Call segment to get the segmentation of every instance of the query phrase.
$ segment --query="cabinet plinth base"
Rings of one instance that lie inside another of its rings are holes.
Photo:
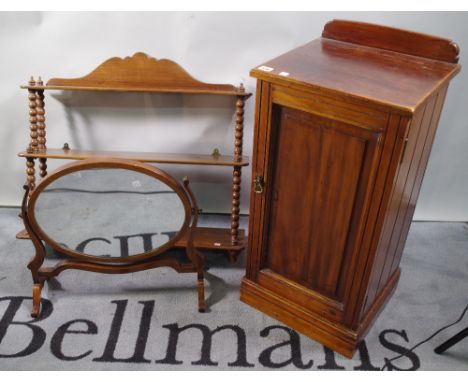
[[[382,309],[393,293],[397,284],[400,274],[399,268],[391,278],[362,321],[357,330],[352,329],[328,320],[305,308],[285,299],[273,292],[244,277],[242,281],[240,292],[240,300],[265,314],[282,322],[301,333],[315,340],[348,358],[352,358],[359,344]]]

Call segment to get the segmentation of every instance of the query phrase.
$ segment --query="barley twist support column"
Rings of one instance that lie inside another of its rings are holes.
[[[37,97],[36,90],[32,89],[28,89],[29,113],[30,142],[28,146],[27,151],[31,153],[36,152],[38,149],[37,115],[36,104]],[[35,165],[34,158],[28,156],[27,161],[27,167],[26,171],[27,175],[27,182],[29,186],[30,191],[34,189],[35,185]],[[37,84],[32,76],[27,84],[30,86],[34,86]]]
[[[36,178],[35,177],[35,165],[34,158],[30,157],[27,157],[27,163],[26,161],[27,167],[27,171],[26,169],[27,177],[27,182],[29,186],[29,191],[32,191],[35,187]]]
[[[241,180],[241,166],[234,166],[233,173],[232,196],[231,223],[231,241],[233,245],[237,245],[239,242],[239,221]],[[244,111],[244,95],[238,95],[236,102],[236,125],[235,130],[234,153],[234,162],[241,162],[242,158],[243,133]],[[239,93],[244,93],[245,91],[242,83],[239,88]]]
[[[29,89],[28,92],[29,105],[30,141],[28,148],[28,151],[37,151],[38,147],[38,142],[37,121],[37,109],[36,111],[37,103],[36,105],[37,95],[36,90],[32,89]],[[29,86],[35,86],[35,82],[33,76],[28,83]]]
[[[46,150],[46,134],[45,113],[44,94],[44,90],[38,90],[36,98],[36,109],[37,117],[36,115],[37,122],[38,144],[38,150]],[[47,176],[47,158],[39,158],[39,166],[41,178]],[[36,84],[42,87],[43,83],[40,76]]]

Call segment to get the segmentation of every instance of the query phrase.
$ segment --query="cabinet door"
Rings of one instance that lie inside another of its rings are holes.
[[[264,234],[263,246],[258,283],[278,294],[309,309],[318,311],[336,321],[342,321],[346,305],[345,296],[351,287],[360,239],[365,222],[369,197],[376,171],[381,132],[284,106],[273,104],[271,111],[270,128],[270,150],[267,174]]]

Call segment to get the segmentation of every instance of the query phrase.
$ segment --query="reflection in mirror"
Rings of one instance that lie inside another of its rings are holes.
[[[86,169],[67,174],[50,183],[39,195],[35,207],[35,217],[39,226],[49,238],[65,247],[87,255],[102,257],[125,257],[137,255],[153,250],[165,244],[177,234],[183,226],[185,218],[185,210],[182,201],[172,188],[155,178],[136,171],[114,168]]]

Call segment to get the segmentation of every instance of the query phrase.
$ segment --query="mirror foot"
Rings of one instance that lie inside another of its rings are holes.
[[[43,285],[43,284],[38,283],[40,284],[34,284],[32,290],[32,299],[33,304],[31,312],[31,317],[37,318],[39,315],[40,311],[41,297],[41,293]]]
[[[205,306],[204,287],[204,283],[203,272],[202,274],[198,276],[197,284],[198,296],[198,311],[201,312],[205,312]]]

